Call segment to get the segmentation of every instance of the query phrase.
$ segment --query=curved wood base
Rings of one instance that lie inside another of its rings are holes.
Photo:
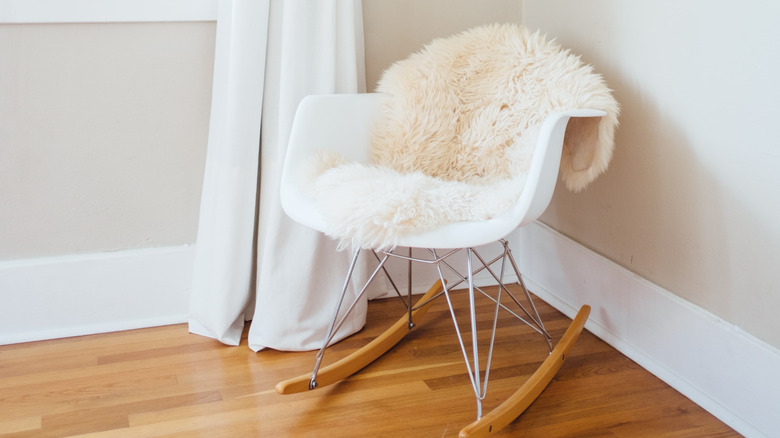
[[[568,353],[576,342],[586,322],[590,312],[590,307],[584,304],[579,311],[558,344],[533,375],[514,393],[504,402],[480,419],[463,428],[460,432],[459,437],[464,438],[484,437],[501,429],[513,421],[537,398],[550,382],[562,365]]]
[[[405,313],[394,325],[371,342],[352,354],[330,365],[321,368],[317,374],[316,382],[320,388],[342,380],[362,369],[386,352],[395,345],[409,332],[408,323],[408,317]],[[275,389],[278,394],[290,394],[302,392],[309,390],[309,383],[311,379],[311,374],[306,374],[277,383]],[[443,289],[441,281],[437,281],[417,302],[422,303],[431,298]],[[416,323],[426,314],[431,304],[430,302],[411,313]]]

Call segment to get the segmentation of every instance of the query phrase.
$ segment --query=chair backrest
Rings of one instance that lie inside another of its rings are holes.
[[[308,96],[302,100],[295,117],[282,173],[281,190],[281,204],[286,213],[297,222],[323,232],[328,232],[327,222],[313,201],[311,193],[304,187],[307,178],[305,162],[310,161],[316,150],[323,149],[337,152],[347,159],[358,163],[369,164],[369,145],[372,125],[382,116],[379,109],[381,96],[377,94],[353,94],[349,95],[328,95]],[[589,109],[577,109],[549,115],[542,124],[536,141],[535,152],[524,189],[512,208],[504,214],[493,219],[488,227],[478,222],[453,223],[428,232],[403,238],[398,244],[405,246],[436,247],[445,243],[460,246],[476,246],[503,237],[517,227],[531,222],[538,218],[548,206],[557,182],[567,123],[571,117],[598,117],[604,115],[604,111]]]
[[[325,230],[323,218],[312,202],[311,196],[303,186],[310,177],[306,164],[311,161],[317,150],[326,150],[338,153],[348,160],[365,164],[369,163],[371,129],[374,121],[379,114],[379,96],[375,94],[336,94],[334,95],[310,95],[303,98],[298,106],[292,126],[281,177],[281,204],[286,214],[299,223],[321,231]]]
[[[419,237],[434,247],[444,244],[443,236],[454,236],[466,243],[503,237],[517,227],[533,221],[547,209],[560,172],[569,189],[580,190],[605,169],[610,157],[618,107],[602,77],[572,54],[538,34],[512,24],[477,28],[449,38],[434,41],[421,51],[391,66],[383,75],[374,100],[376,117],[369,119],[354,113],[362,108],[349,98],[334,97],[330,109],[316,116],[307,116],[305,111],[298,116],[308,118],[300,132],[291,137],[291,145],[300,139],[336,154],[318,154],[317,163],[311,167],[311,197],[319,207],[292,218],[354,245],[366,248],[385,248],[405,243],[407,237],[428,235],[431,239]],[[595,132],[588,122],[566,126],[571,117],[601,117]],[[287,165],[299,165],[305,159],[292,148]],[[286,210],[296,202],[283,196],[283,206]],[[366,143],[366,129],[370,129],[370,149]],[[304,196],[295,210],[304,211]],[[484,221],[488,223],[485,232],[477,230]],[[325,133],[338,134],[328,140]]]
[[[535,151],[535,134],[549,114],[581,108],[597,108],[606,111],[598,125],[598,135],[576,135],[591,132],[587,129],[573,129],[570,137],[576,137],[577,148],[564,151],[561,173],[568,188],[578,192],[606,168],[613,148],[613,132],[617,122],[618,106],[602,77],[577,57],[550,40],[521,26],[507,24],[478,27],[448,38],[434,40],[420,51],[394,64],[383,73],[376,90],[386,96],[382,106],[383,118],[377,123],[372,143],[374,161],[403,173],[416,172],[451,181],[486,184],[515,177],[528,171]]]

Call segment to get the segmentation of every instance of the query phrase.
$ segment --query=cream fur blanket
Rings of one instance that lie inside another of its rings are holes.
[[[449,38],[435,40],[419,52],[391,66],[382,76],[377,91],[383,94],[382,117],[374,128],[372,140],[372,163],[368,165],[347,162],[335,154],[324,151],[313,165],[310,188],[328,225],[327,233],[345,244],[365,248],[386,248],[394,246],[401,235],[424,231],[451,222],[488,219],[509,210],[521,193],[541,123],[550,112],[579,108],[592,108],[607,111],[596,127],[583,123],[570,123],[567,129],[561,167],[562,178],[569,190],[580,191],[606,169],[612,155],[614,131],[617,125],[618,105],[602,78],[576,56],[539,34],[515,25],[491,25],[470,30]]]

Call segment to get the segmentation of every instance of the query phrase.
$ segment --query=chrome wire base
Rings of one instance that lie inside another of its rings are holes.
[[[500,254],[487,261],[475,248],[467,248],[450,250],[441,255],[434,249],[426,250],[426,257],[413,257],[411,248],[406,255],[392,251],[372,252],[379,263],[341,318],[339,316],[360,252],[355,251],[332,321],[322,345],[317,354],[315,366],[309,382],[309,389],[318,388],[317,375],[326,349],[331,343],[337,332],[380,271],[384,272],[394,290],[405,306],[408,313],[408,327],[410,331],[415,325],[411,313],[443,295],[447,302],[459,344],[476,399],[478,420],[482,417],[482,403],[486,397],[495,341],[499,311],[503,309],[544,337],[551,353],[553,349],[552,339],[544,326],[530,293],[526,288],[507,242],[503,239],[498,242],[502,247]],[[415,306],[412,305],[412,293],[411,270],[412,262],[434,265],[443,286],[442,291]],[[476,300],[478,296],[485,296],[494,303],[492,326],[486,359],[481,359],[480,343],[477,334]],[[461,331],[456,312],[451,299],[451,293],[462,283],[466,283],[469,303],[469,316],[470,348]],[[407,260],[409,267],[408,289],[406,296],[402,294],[384,266],[390,257]],[[495,297],[474,284],[474,275],[486,270],[499,286]],[[510,267],[513,271],[524,295],[525,305],[505,286],[504,277]],[[467,268],[465,275],[457,270],[448,259],[465,250]],[[500,301],[506,295],[514,305],[514,310]]]

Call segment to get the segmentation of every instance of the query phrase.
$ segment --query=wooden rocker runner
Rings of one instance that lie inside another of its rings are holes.
[[[513,231],[536,220],[550,203],[559,175],[569,190],[580,191],[606,169],[611,157],[619,107],[600,75],[555,43],[516,25],[496,25],[473,29],[450,38],[435,41],[407,59],[391,66],[384,74],[375,94],[306,96],[297,108],[282,172],[281,203],[289,218],[341,241],[343,247],[353,248],[353,258],[334,317],[317,357],[313,373],[277,384],[276,390],[284,395],[333,384],[362,369],[398,343],[423,317],[432,299],[442,297],[448,304],[457,339],[476,398],[477,420],[460,431],[462,436],[482,436],[502,429],[527,408],[552,379],[575,343],[587,319],[590,308],[584,304],[555,348],[532,301],[508,244]],[[344,359],[321,368],[324,354],[347,316],[354,309],[372,281],[385,270],[385,263],[393,258],[436,268],[439,281],[413,306],[410,279],[406,303],[408,314],[368,345]],[[486,395],[499,312],[509,312],[545,338],[550,354],[526,383],[494,410],[483,415],[482,403]],[[341,309],[360,254],[374,254],[379,264],[344,313]],[[483,296],[495,303],[492,330],[486,355],[478,343],[475,300]],[[461,283],[468,294],[470,324],[459,325],[450,295]],[[499,287],[490,295],[474,284],[474,274],[487,271]],[[519,300],[504,286],[505,274],[511,271],[524,292]],[[485,246],[499,241],[502,248],[498,257],[482,257]],[[553,263],[554,255],[542,259]]]

